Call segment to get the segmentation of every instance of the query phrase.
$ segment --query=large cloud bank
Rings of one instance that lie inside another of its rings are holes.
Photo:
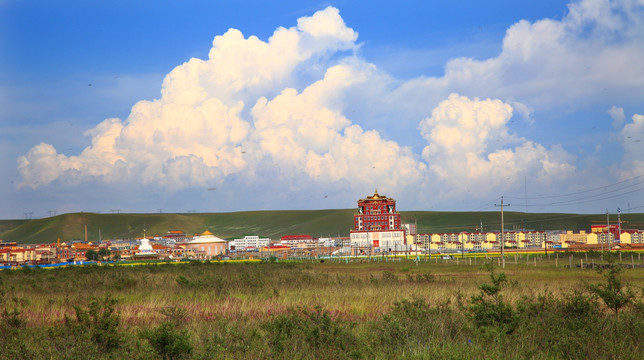
[[[56,180],[74,182],[97,178],[109,182],[137,179],[146,184],[156,184],[172,189],[215,184],[230,174],[246,173],[252,175],[262,166],[277,166],[283,175],[303,175],[322,182],[346,180],[357,187],[372,186],[374,177],[380,176],[385,180],[377,182],[390,187],[420,181],[426,168],[406,147],[384,139],[376,131],[366,131],[342,115],[343,89],[355,82],[365,82],[369,69],[360,70],[348,64],[337,63],[326,68],[322,78],[308,85],[300,92],[287,85],[297,85],[309,67],[325,65],[331,55],[355,48],[357,33],[345,25],[337,9],[331,7],[299,20],[297,27],[277,29],[267,43],[253,36],[246,38],[235,28],[215,38],[207,60],[193,59],[175,68],[164,80],[161,99],[151,101],[141,101],[135,105],[126,121],[107,119],[85,134],[92,137],[92,144],[77,156],[59,155],[51,145],[40,143],[18,160],[24,186],[34,187],[45,186]]]
[[[497,57],[481,60],[466,58],[455,58],[446,64],[444,78],[421,79],[414,83],[414,87],[427,87],[451,92],[456,91],[464,95],[509,99],[520,99],[534,107],[586,107],[599,99],[633,99],[633,93],[639,91],[644,85],[644,62],[640,61],[644,51],[644,0],[585,0],[568,4],[568,13],[562,20],[544,19],[533,23],[522,20],[509,27],[503,40],[501,53]]]
[[[507,182],[523,183],[524,176],[530,175],[531,182],[547,184],[576,176],[575,158],[559,145],[544,146],[509,130],[508,123],[513,116],[531,118],[531,109],[538,106],[562,107],[572,101],[591,102],[608,86],[616,97],[644,88],[644,52],[643,1],[585,1],[569,5],[569,14],[561,20],[520,21],[508,29],[499,56],[485,60],[458,58],[446,64],[444,78],[418,78],[400,84],[360,57],[357,32],[347,26],[333,6],[300,19],[293,28],[278,28],[266,42],[233,29],[215,38],[207,59],[191,59],[166,75],[159,100],[137,102],[127,119],[108,118],[86,133],[92,143],[78,155],[61,155],[51,144],[39,143],[17,161],[24,187],[38,188],[54,183],[71,184],[87,181],[110,183],[136,181],[173,190],[222,184],[227,177],[236,176],[251,186],[270,180],[279,182],[285,191],[296,191],[303,183],[332,190],[348,188],[360,195],[374,188],[429,197],[458,197],[473,188],[481,196],[498,193]],[[385,132],[373,130],[368,119],[352,118],[349,108],[357,104],[370,107],[373,114],[399,113],[406,118],[391,118],[385,128],[414,123],[409,141],[423,152],[414,154],[412,145],[393,140]],[[643,118],[638,114],[623,128],[623,134],[642,130]],[[623,166],[642,165],[642,159],[634,154]],[[617,107],[610,115],[624,118]]]

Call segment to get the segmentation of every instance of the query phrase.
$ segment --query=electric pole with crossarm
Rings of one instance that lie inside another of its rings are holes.
[[[505,247],[504,226],[504,211],[503,213],[504,206],[510,206],[510,204],[504,204],[503,200],[503,196],[501,196],[501,204],[499,205],[495,204],[495,206],[500,206],[501,210],[501,248],[502,264],[502,268],[505,268],[504,247]]]

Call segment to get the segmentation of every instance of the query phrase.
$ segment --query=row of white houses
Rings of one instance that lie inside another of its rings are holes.
[[[612,232],[595,232],[589,233],[582,231],[576,233],[572,231],[509,231],[503,233],[503,239],[506,247],[531,249],[566,248],[573,244],[614,244],[618,243],[625,244],[644,244],[644,230],[623,230],[616,239],[616,234]],[[460,250],[458,249],[471,250],[500,249],[502,241],[502,232],[462,232],[458,233],[412,234],[413,243],[422,248],[441,250],[449,249]]]
[[[275,244],[298,248],[317,247],[349,246],[361,248],[380,248],[380,251],[407,251],[415,248],[435,251],[450,250],[463,250],[472,251],[501,249],[501,232],[470,232],[448,233],[431,233],[407,235],[402,231],[382,231],[380,232],[353,232],[348,242],[327,238],[299,240],[295,243],[284,240]],[[632,244],[644,244],[644,230],[623,230],[616,239],[617,232],[588,232],[556,231],[507,231],[503,233],[505,248],[530,249],[564,249],[574,244]],[[257,250],[273,245],[271,239],[257,236],[246,236],[228,242],[227,246],[228,250]]]

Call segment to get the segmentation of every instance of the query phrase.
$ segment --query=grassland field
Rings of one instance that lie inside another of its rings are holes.
[[[230,262],[85,266],[49,269],[31,268],[0,271],[0,308],[2,312],[0,340],[0,358],[204,358],[298,358],[311,359],[378,358],[469,358],[473,359],[640,358],[644,327],[644,268],[640,266],[644,260],[639,254],[622,254],[622,266],[618,270],[619,292],[631,294],[617,316],[590,287],[608,284],[608,270],[600,271],[578,267],[583,262],[596,265],[620,262],[617,255],[591,253],[562,256],[530,255],[507,256],[505,269],[498,267],[498,258],[430,259],[420,257],[335,259],[267,262]]]

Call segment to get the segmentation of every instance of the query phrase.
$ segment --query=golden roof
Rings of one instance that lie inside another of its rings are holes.
[[[375,199],[386,198],[386,196],[382,195],[382,196],[378,194],[377,188],[376,187],[374,194],[375,195],[369,196],[368,195],[367,199]]]

